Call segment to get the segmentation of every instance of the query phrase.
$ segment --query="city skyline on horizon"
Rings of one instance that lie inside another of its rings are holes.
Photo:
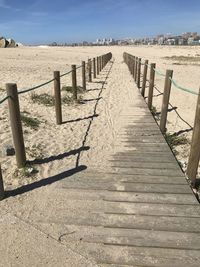
[[[192,4],[185,0],[169,0],[165,2],[158,0],[153,1],[147,0],[87,0],[83,1],[79,0],[58,0],[56,3],[45,0],[31,0],[27,1],[23,0],[19,1],[9,0],[0,0],[0,35],[5,36],[7,38],[13,38],[17,41],[26,44],[46,44],[55,41],[62,43],[77,42],[86,41],[91,42],[99,38],[110,38],[118,39],[150,37],[164,33],[176,34],[189,31],[195,32],[199,30],[200,26],[200,1],[194,0]]]

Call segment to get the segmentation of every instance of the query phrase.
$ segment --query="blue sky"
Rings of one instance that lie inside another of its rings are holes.
[[[99,38],[108,37],[119,38],[134,37],[151,36],[160,33],[181,33],[185,31],[200,31],[200,0],[53,0],[0,0],[0,36],[11,37],[20,42],[28,44],[32,44],[47,43],[55,41],[60,42],[76,42],[85,40],[89,41],[93,41]]]

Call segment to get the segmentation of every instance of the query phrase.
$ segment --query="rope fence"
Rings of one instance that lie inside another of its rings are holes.
[[[191,89],[190,88],[186,88],[180,85],[172,78],[170,78],[170,79],[172,83],[176,88],[181,90],[198,96],[199,94]],[[154,68],[155,73],[160,76],[165,78],[165,74],[161,71],[156,68]],[[142,66],[146,66],[150,68],[150,64],[144,63],[146,62],[141,62],[141,63]],[[139,58],[136,57],[135,60],[138,64],[139,61]],[[130,56],[133,56],[129,54],[127,54]]]
[[[19,95],[24,94],[43,87],[53,82],[54,82],[54,93],[56,122],[57,126],[63,124],[62,115],[61,87],[61,78],[67,75],[72,74],[71,78],[72,80],[72,88],[73,100],[76,101],[78,100],[77,72],[77,70],[82,68],[82,86],[83,90],[87,90],[87,81],[92,82],[93,78],[95,79],[100,73],[112,58],[112,53],[108,53],[88,60],[88,62],[82,61],[82,64],[78,66],[74,65],[71,65],[71,70],[67,72],[60,75],[60,71],[54,71],[52,79],[43,83],[27,89],[21,90],[17,90],[17,84],[11,83],[6,83],[6,88],[7,96],[6,96],[0,100],[0,104],[5,103],[3,102],[8,101],[8,105],[9,109],[11,130],[12,134],[15,151],[17,166],[19,168],[24,168],[27,162],[26,159],[26,151],[24,143],[23,131],[21,119]],[[0,200],[2,200],[5,194],[1,169],[1,164],[0,166]],[[86,72],[88,72],[88,80],[86,80]]]
[[[0,100],[0,104],[4,103],[9,97],[10,96],[8,96],[4,97],[4,98]]]
[[[137,85],[138,89],[141,89],[141,93],[144,98],[146,89],[148,87],[148,107],[152,112],[153,90],[155,89],[159,92],[162,97],[162,102],[160,122],[159,126],[162,133],[164,136],[166,133],[166,129],[168,110],[169,106],[173,108],[179,118],[188,125],[193,132],[192,138],[189,158],[186,173],[187,177],[190,179],[192,187],[197,187],[197,176],[200,159],[200,105],[200,91],[198,93],[188,88],[179,85],[173,78],[173,70],[166,70],[166,74],[165,74],[156,68],[156,64],[154,63],[149,64],[149,60],[142,61],[142,59],[127,53],[123,54],[124,61],[127,65],[132,76]],[[198,96],[194,124],[193,128],[188,122],[184,120],[170,102],[170,96],[172,84],[176,88],[185,92]],[[155,76],[156,74],[164,78],[164,89],[163,94],[155,85]],[[141,66],[144,67],[143,71],[143,75],[141,75]],[[150,77],[147,81],[147,75],[148,69]],[[140,86],[141,76],[142,78],[142,86]],[[147,87],[147,82],[149,83]]]

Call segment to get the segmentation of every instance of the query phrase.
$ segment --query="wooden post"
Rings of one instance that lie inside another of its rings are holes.
[[[142,88],[141,93],[143,97],[145,96],[146,82],[147,78],[148,64],[148,60],[145,60],[144,66],[143,77]]]
[[[166,73],[165,83],[164,90],[162,106],[161,112],[160,129],[163,134],[166,132],[166,127],[167,117],[169,101],[170,97],[171,87],[171,79],[173,75],[173,71],[171,70],[167,70]]]
[[[108,61],[108,54],[106,54],[105,57],[105,67],[107,65]]]
[[[58,71],[54,71],[54,88],[55,104],[56,119],[56,123],[59,125],[62,124],[62,117],[61,96],[60,79],[60,72]]]
[[[132,69],[132,73],[134,79],[135,73],[135,56],[133,56]]]
[[[89,82],[92,82],[92,68],[91,59],[89,59],[88,62],[88,67],[89,77],[88,75],[89,79]]]
[[[128,53],[127,60],[128,69],[130,72],[130,55]]]
[[[78,96],[77,95],[77,84],[76,69],[76,65],[72,65],[71,68],[72,66],[72,81],[73,95],[73,99],[76,100],[77,100]]]
[[[93,58],[93,74],[94,80],[96,77],[96,60],[97,59]]]
[[[136,57],[135,60],[135,70],[134,79],[136,83],[137,75],[137,63],[138,57]]]
[[[151,111],[152,108],[153,95],[154,87],[155,73],[154,69],[156,68],[156,64],[154,63],[153,62],[150,66],[150,76],[149,87],[148,102],[148,106]]]
[[[8,102],[10,116],[10,120],[12,133],[15,150],[17,165],[20,168],[24,167],[26,163],[26,156],[24,142],[22,127],[20,112],[19,100],[18,95],[17,89],[17,85],[12,83],[8,83],[10,84],[6,84],[6,89],[8,97],[9,95]]]
[[[127,65],[127,53],[125,51],[124,56],[124,61]]]
[[[82,61],[82,84],[83,90],[86,90],[86,69],[85,64],[86,66],[85,61]]]
[[[3,200],[4,196],[5,196],[4,189],[3,181],[1,169],[1,164],[0,167],[0,200]]]
[[[137,81],[137,86],[139,90],[140,88],[140,80],[141,76],[140,78],[141,74],[141,58],[139,58],[138,61],[138,68]]]
[[[132,63],[133,61],[132,56],[130,56],[129,67],[131,75],[133,74],[132,70],[133,72]]]
[[[99,70],[101,73],[101,56],[99,56]]]
[[[99,75],[99,57],[97,57],[97,75]]]
[[[101,62],[102,60],[100,56],[99,59],[99,69],[100,73],[102,69],[101,67],[102,63]]]
[[[189,179],[191,179],[192,183],[192,186],[195,187],[196,185],[196,175],[197,175],[200,158],[200,89],[197,102],[195,118],[193,132],[192,140],[191,145],[190,153],[189,157],[187,170],[186,173]]]
[[[101,56],[101,70],[103,70],[103,56]]]

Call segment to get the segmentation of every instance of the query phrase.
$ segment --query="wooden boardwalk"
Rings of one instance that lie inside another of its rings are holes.
[[[140,94],[136,92],[136,97],[132,106],[128,107],[121,115],[122,126],[115,143],[117,152],[111,158],[112,167],[101,171],[92,168],[75,175],[71,178],[59,182],[58,187],[62,189],[71,211],[70,217],[63,214],[61,218],[51,215],[51,220],[55,223],[66,223],[72,232],[64,241],[84,255],[95,261],[101,267],[112,266],[120,267],[124,266],[147,267],[153,266],[160,267],[181,267],[200,266],[200,210],[199,205],[188,184],[178,164]]]
[[[60,175],[56,175],[27,187],[31,189],[30,193],[21,198],[17,202],[16,198],[10,200],[15,215],[23,221],[30,230],[25,231],[27,235],[23,240],[19,239],[19,248],[23,247],[31,256],[30,241],[34,243],[32,232],[37,230],[43,241],[36,239],[33,247],[41,244],[47,246],[43,240],[52,241],[51,251],[47,248],[47,266],[78,266],[123,267],[127,266],[140,267],[200,267],[200,209],[199,204],[188,184],[185,177],[158,127],[138,89],[134,87],[131,79],[130,84],[132,88],[126,95],[130,101],[117,117],[113,146],[103,166],[88,166],[84,169],[80,166],[72,172],[66,171],[68,165]],[[116,79],[114,72],[118,71],[119,76],[123,74],[126,66],[119,61],[114,70],[111,79],[107,81],[107,90],[115,93],[114,89],[122,90],[125,79]],[[70,249],[83,260],[86,264],[75,264],[71,254],[67,254]],[[66,248],[66,260],[62,253],[57,255],[55,260],[55,241],[61,252]],[[84,154],[80,158],[80,165],[84,163]],[[60,262],[70,261],[74,263],[64,265]],[[13,252],[3,249],[2,254]],[[15,202],[20,208],[15,212]],[[44,252],[38,253],[38,261]],[[58,265],[52,265],[52,259],[56,261]],[[102,136],[91,136],[98,139]],[[46,266],[44,263],[36,266]],[[85,145],[90,145],[88,140]],[[102,155],[106,154],[102,149]]]

